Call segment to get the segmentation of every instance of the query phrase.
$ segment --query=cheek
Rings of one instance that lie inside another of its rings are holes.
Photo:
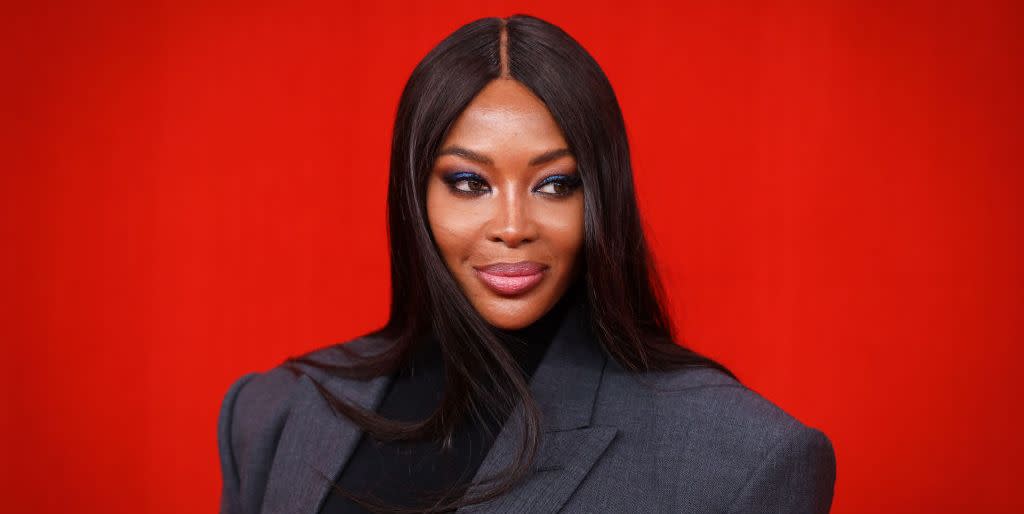
[[[584,223],[583,202],[582,195],[578,196],[560,204],[542,217],[546,226],[546,233],[552,249],[565,264],[567,270],[573,265],[583,243],[584,233]]]
[[[467,255],[470,246],[478,224],[473,218],[472,213],[462,206],[443,189],[447,186],[442,184],[438,185],[432,181],[427,190],[427,213],[428,221],[436,243],[442,255],[449,265],[457,263]]]

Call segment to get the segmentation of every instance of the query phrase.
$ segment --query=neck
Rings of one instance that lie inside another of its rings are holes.
[[[503,343],[528,377],[532,374],[561,327],[583,299],[582,289],[578,284],[570,287],[556,303],[543,315],[528,326],[513,330],[506,330],[494,328],[494,332]],[[440,367],[442,358],[436,337],[431,337],[414,348],[404,367],[420,366],[429,360]]]
[[[533,370],[546,349],[554,339],[563,324],[580,299],[580,292],[577,287],[570,287],[556,303],[543,315],[528,326],[513,330],[498,330],[498,335],[515,358],[529,375]]]

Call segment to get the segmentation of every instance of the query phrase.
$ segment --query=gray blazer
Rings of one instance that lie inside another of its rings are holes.
[[[542,414],[542,441],[533,472],[508,495],[458,512],[503,513],[631,513],[635,512],[740,513],[753,512],[822,513],[830,510],[835,478],[835,458],[831,442],[821,431],[807,427],[764,398],[717,370],[699,369],[638,375],[629,373],[608,357],[574,315],[567,318],[530,382]],[[315,389],[312,376],[334,394],[375,410],[391,378],[384,376],[363,382],[329,376],[311,367],[299,378],[280,366],[265,372],[244,375],[228,389],[219,416],[218,437],[223,483],[220,513],[279,513],[316,514],[328,494],[330,480],[338,476],[362,435],[355,425],[335,414]],[[475,477],[489,476],[508,465],[517,449],[520,410],[516,410],[500,432]],[[384,341],[365,336],[347,344],[363,353],[383,350]],[[327,348],[310,354],[320,361],[341,363],[347,359],[341,352]]]

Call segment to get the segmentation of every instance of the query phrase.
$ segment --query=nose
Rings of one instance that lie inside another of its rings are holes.
[[[514,248],[537,239],[538,235],[538,227],[533,217],[528,200],[512,190],[506,190],[497,200],[496,210],[487,230],[487,237],[489,241],[502,243],[510,248]]]

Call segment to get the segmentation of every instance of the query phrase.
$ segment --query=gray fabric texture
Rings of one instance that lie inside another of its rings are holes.
[[[506,496],[458,511],[469,513],[636,513],[824,513],[830,510],[836,474],[835,455],[830,440],[822,431],[806,426],[758,394],[719,371],[701,368],[639,375],[627,372],[605,355],[578,315],[569,315],[532,378],[530,386],[541,409],[542,442],[531,474]],[[327,495],[330,481],[337,477],[362,434],[352,423],[335,415],[315,389],[314,379],[334,394],[375,410],[391,378],[382,376],[365,382],[328,376],[316,368],[303,368],[307,375],[297,377],[282,367],[240,377],[225,394],[217,428],[223,483],[221,514],[276,513],[316,514]],[[506,467],[517,450],[521,410],[514,410],[476,474],[477,481]],[[362,353],[382,350],[386,342],[366,336],[345,344]],[[337,349],[327,348],[311,353],[318,361],[341,363],[348,358]]]

